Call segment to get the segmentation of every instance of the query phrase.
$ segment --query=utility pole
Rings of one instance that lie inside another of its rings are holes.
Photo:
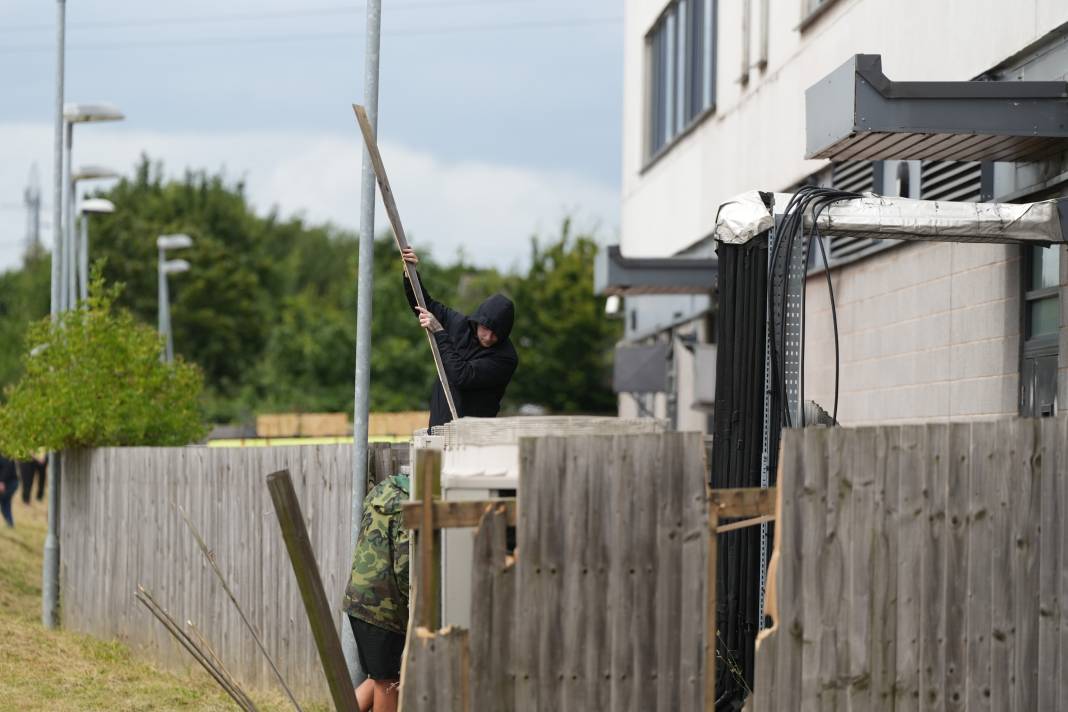
[[[50,313],[53,323],[58,318],[60,303],[60,246],[64,236],[63,219],[63,149],[64,109],[65,36],[65,0],[57,0],[57,49],[55,115],[54,119],[53,216],[52,226],[53,242],[51,261],[51,300]],[[59,577],[59,554],[58,525],[59,487],[61,472],[61,453],[55,452],[50,455],[48,469],[48,529],[43,552],[42,591],[42,623],[48,630],[58,627]]]
[[[362,155],[361,188],[361,218],[359,232],[359,247],[353,429],[353,466],[351,508],[350,552],[354,551],[358,539],[367,480],[369,403],[373,277],[374,223],[376,181],[368,150],[365,145]],[[371,124],[377,133],[379,68],[381,27],[381,0],[368,0],[366,7],[366,31],[364,91],[363,101]],[[343,650],[354,685],[362,681],[362,672],[358,668],[355,642],[347,622],[342,620]]]

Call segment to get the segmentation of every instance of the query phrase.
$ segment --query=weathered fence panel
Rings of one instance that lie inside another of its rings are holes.
[[[329,601],[339,609],[351,565],[349,546],[352,465],[350,445],[253,448],[111,448],[67,454],[61,493],[61,591],[63,626],[106,639],[116,638],[165,667],[185,669],[194,662],[135,601],[134,592],[140,583],[179,621],[193,620],[240,683],[248,687],[278,689],[269,667],[218,582],[176,509],[180,506],[203,536],[240,604],[295,693],[310,699],[329,699],[311,632],[274,515],[265,480],[267,473],[289,468],[300,501]],[[407,460],[407,450],[376,444],[371,451],[371,479],[381,479]]]
[[[521,440],[518,539],[514,560],[506,554],[504,513],[487,513],[476,535],[468,679],[469,706],[460,706],[458,695],[446,700],[427,689],[427,679],[441,680],[456,670],[456,657],[468,651],[453,641],[455,631],[435,635],[420,628],[409,640],[402,694],[403,712],[460,712],[469,710],[586,712],[590,710],[698,712],[704,709],[705,656],[714,642],[705,638],[706,562],[709,536],[704,447],[699,434],[666,433],[657,435],[550,437]]]
[[[773,594],[775,627],[761,635],[758,645],[753,711],[825,710],[884,712],[906,710],[1068,710],[1068,522],[1068,417],[1041,420],[1011,419],[1001,421],[851,429],[816,428],[784,431]]]

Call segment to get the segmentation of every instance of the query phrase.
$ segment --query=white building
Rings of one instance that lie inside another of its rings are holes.
[[[883,72],[894,81],[1068,80],[1068,3],[1063,0],[791,0],[625,0],[622,216],[621,254],[624,258],[714,256],[711,238],[719,204],[746,190],[786,191],[805,182],[892,195],[952,200],[1030,201],[1068,195],[1068,152],[1042,156],[1035,162],[870,161],[834,164],[824,160],[806,160],[805,91],[857,54],[881,54]],[[1068,259],[1063,248],[852,240],[832,241],[831,263],[841,328],[841,423],[850,424],[980,417],[1019,413],[1041,414],[1068,403]],[[674,417],[679,429],[707,429],[709,398],[706,385],[695,385],[712,365],[715,315],[711,293],[625,296],[617,312],[625,319],[627,343],[669,343],[669,378],[662,394],[619,394],[619,415],[631,418],[649,409],[661,417]],[[807,395],[826,405],[833,397],[833,347],[826,291],[822,280],[811,280],[808,293]],[[1059,103],[1068,127],[1068,100]]]

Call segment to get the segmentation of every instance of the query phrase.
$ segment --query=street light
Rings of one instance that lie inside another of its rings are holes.
[[[76,179],[112,177],[114,173],[98,167],[88,167],[75,175],[71,169],[73,133],[74,125],[80,123],[91,123],[122,120],[126,117],[115,105],[108,103],[68,103],[64,105],[63,118],[66,145],[64,173],[66,179],[64,183],[66,191],[63,214],[66,224],[61,231],[56,251],[60,261],[60,282],[59,293],[61,310],[69,309],[73,305],[75,289],[74,285],[75,267],[75,232],[74,217],[75,183]],[[57,276],[53,269],[53,278]],[[107,175],[99,175],[102,171]]]
[[[160,334],[165,337],[165,349],[161,359],[165,363],[173,363],[173,337],[170,322],[170,311],[167,275],[184,272],[190,270],[190,264],[185,259],[166,260],[166,250],[189,248],[194,244],[192,238],[184,234],[161,235],[157,238],[158,256],[158,326]]]
[[[81,234],[79,242],[79,275],[78,284],[80,293],[79,298],[84,301],[88,298],[88,245],[89,235],[88,231],[89,215],[94,214],[106,214],[115,212],[115,206],[111,201],[100,198],[83,199],[81,206],[82,217],[81,222]]]

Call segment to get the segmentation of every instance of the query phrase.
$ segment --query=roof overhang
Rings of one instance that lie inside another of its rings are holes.
[[[1068,243],[1068,198],[1028,203],[979,203],[915,200],[866,194],[862,198],[838,201],[820,212],[818,222],[820,233],[825,236],[867,237],[916,241],[975,242],[1047,245]],[[769,228],[790,202],[791,194],[750,191],[721,204],[718,212],[715,239],[730,244],[743,244]],[[805,225],[811,226],[811,215],[805,215]]]
[[[618,244],[599,251],[595,261],[594,278],[595,293],[602,295],[699,294],[708,294],[716,288],[718,283],[718,261],[714,258],[695,258],[679,257],[657,258],[627,258],[622,255]]]
[[[959,161],[1026,161],[1068,150],[1068,83],[1061,81],[1005,81],[893,82],[882,73],[881,56],[858,54],[806,91],[806,157],[846,161],[893,159],[935,159]]]

